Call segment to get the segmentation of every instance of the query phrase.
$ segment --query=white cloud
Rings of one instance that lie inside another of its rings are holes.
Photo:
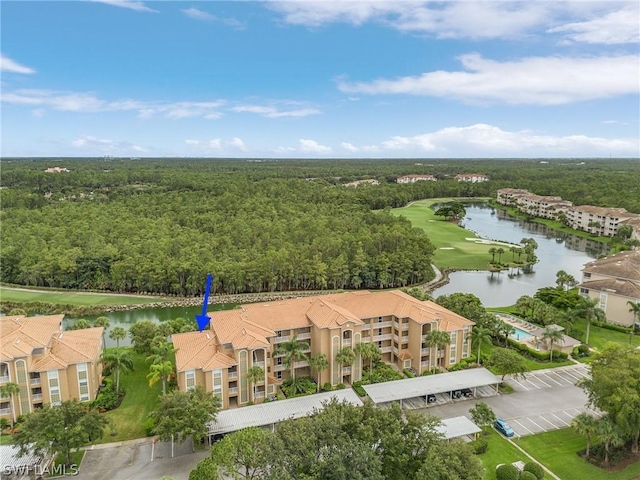
[[[206,150],[220,150],[222,147],[222,143],[221,139],[217,138],[216,139],[206,140],[185,139],[185,143],[190,147],[196,148],[196,149],[205,151]]]
[[[322,113],[318,110],[313,108],[307,108],[291,110],[278,110],[277,108],[269,106],[245,105],[241,105],[232,108],[233,112],[244,113],[254,113],[266,117],[271,118],[294,117],[301,117]]]
[[[459,58],[466,71],[435,71],[416,76],[402,77],[394,79],[377,79],[370,82],[349,83],[338,79],[338,88],[344,93],[425,95],[439,97],[450,97],[470,102],[489,103],[555,105],[600,98],[606,98],[629,94],[637,94],[640,71],[639,57],[635,55],[624,55],[608,57],[531,57],[512,61],[500,62],[486,59],[478,54],[467,54]]]
[[[45,115],[46,111],[47,110],[41,109],[35,109],[33,110],[32,111],[32,116],[35,118],[41,118]]]
[[[357,152],[359,149],[352,144],[348,142],[341,142],[341,147],[346,150],[350,152]]]
[[[512,155],[521,156],[532,155],[557,156],[595,154],[608,154],[612,152],[622,154],[637,154],[640,148],[640,141],[636,139],[609,139],[579,135],[560,136],[548,135],[540,135],[527,130],[519,131],[507,131],[495,126],[484,124],[477,124],[465,127],[449,127],[433,132],[410,137],[396,136],[382,143],[381,147],[383,151],[399,153],[430,153],[446,155],[480,156],[485,155],[508,156]]]
[[[217,110],[226,103],[222,100],[207,102],[150,102],[128,99],[113,101],[108,101],[98,98],[94,93],[74,92],[66,92],[47,90],[22,89],[11,92],[2,92],[1,97],[2,102],[17,104],[47,107],[60,111],[79,112],[136,111],[141,118],[146,118],[158,115],[173,119],[200,117],[208,119],[217,119],[223,115]]]
[[[142,147],[126,141],[115,142],[109,139],[102,139],[89,135],[85,135],[71,141],[71,146],[75,149],[91,152],[98,152],[102,154],[114,154],[141,153],[147,152],[148,150]]]
[[[5,72],[17,73],[22,74],[31,74],[35,73],[35,70],[29,67],[22,65],[7,57],[0,53],[0,71]]]
[[[286,154],[294,152],[296,150],[294,147],[284,146],[279,146],[274,149],[274,150],[275,153],[280,154]]]
[[[234,137],[231,141],[228,142],[228,145],[243,152],[245,152],[248,150],[243,141],[243,140],[238,137]]]
[[[568,23],[546,30],[550,33],[567,33],[566,38],[578,42],[583,42],[591,44],[616,44],[637,43],[640,39],[640,4],[633,2],[619,10],[613,11],[586,21]]]
[[[192,7],[188,9],[183,9],[182,12],[187,16],[193,19],[206,21],[213,22],[217,22],[222,23],[230,27],[237,29],[245,29],[246,25],[238,20],[234,18],[221,18],[200,9]]]
[[[145,12],[158,13],[158,11],[146,6],[143,1],[131,0],[88,0],[94,2],[107,4],[113,6],[125,8],[133,10],[140,12]]]
[[[332,152],[332,149],[330,147],[322,145],[313,140],[307,139],[299,139],[300,147],[300,151],[307,153],[327,154]]]

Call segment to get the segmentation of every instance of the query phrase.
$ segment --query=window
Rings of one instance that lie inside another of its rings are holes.
[[[61,400],[59,386],[59,379],[57,370],[52,370],[47,372],[48,381],[49,385],[49,393],[51,405],[57,406],[61,404]]]
[[[580,288],[580,294],[584,295],[588,295],[589,291],[589,289],[585,288]]]
[[[404,368],[406,369],[411,368],[411,360],[405,360],[404,363]]]
[[[191,390],[195,389],[196,382],[195,377],[195,370],[185,371],[185,380],[186,388],[187,390]]]
[[[275,373],[277,380],[282,380],[282,371],[277,371],[279,372],[275,372]]]
[[[456,362],[457,350],[457,332],[451,332],[450,336],[451,338],[449,364],[455,364]]]
[[[77,371],[79,390],[79,397],[80,401],[86,401],[90,400],[89,388],[88,384],[87,363],[77,364]]]
[[[586,279],[591,278],[591,273],[585,273],[587,272],[583,273],[583,277]]]
[[[215,369],[212,373],[212,386],[213,384],[212,391],[215,396],[216,395],[221,396],[222,394],[222,370],[220,369]]]
[[[607,300],[607,293],[603,292],[601,292],[600,295],[600,301],[599,308],[603,310],[607,309],[606,308]]]
[[[276,336],[278,337],[282,337],[282,331],[276,331]]]

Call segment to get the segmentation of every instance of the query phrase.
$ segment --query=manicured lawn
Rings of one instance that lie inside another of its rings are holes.
[[[69,292],[49,291],[35,291],[19,290],[8,287],[0,286],[0,300],[7,302],[19,302],[23,303],[34,302],[85,306],[86,305],[112,305],[139,304],[155,302],[163,300],[162,297],[154,298],[135,296],[94,293]]]
[[[516,448],[507,440],[494,430],[492,428],[489,435],[481,437],[487,440],[489,446],[487,452],[478,456],[486,470],[485,476],[485,480],[496,480],[495,470],[498,464],[511,463],[521,460],[526,463],[531,460]],[[550,478],[547,474],[544,479]]]
[[[525,364],[528,368],[528,369],[532,371],[544,369],[553,368],[570,365],[575,363],[569,360],[546,362],[540,362],[523,356]],[[493,350],[499,348],[505,348],[493,345],[483,344],[481,348],[482,355],[490,355]],[[472,349],[473,352],[477,354],[477,346],[476,349]],[[512,350],[518,352],[513,348],[509,348]],[[490,366],[488,370],[491,370]]]
[[[630,344],[630,338],[629,334],[591,325],[589,337],[589,345],[600,350],[608,343],[612,342],[617,343]],[[631,338],[631,344],[635,346],[640,346],[640,335],[633,335]],[[586,331],[586,322],[582,321],[576,323],[582,331]]]
[[[570,427],[559,430],[520,438],[516,442],[529,453],[562,479],[617,480],[632,480],[640,477],[640,462],[629,465],[623,470],[618,472],[606,472],[582,459],[577,452],[587,447],[583,436],[577,434]]]
[[[453,223],[435,215],[434,211],[430,207],[434,204],[456,200],[451,198],[444,199],[431,199],[414,202],[407,207],[392,209],[391,212],[396,215],[401,215],[410,220],[413,226],[425,230],[436,249],[433,262],[440,268],[452,268],[470,270],[489,270],[491,257],[488,250],[497,244],[482,243],[466,240],[466,238],[474,238],[481,239],[475,233],[460,227]],[[508,246],[503,246],[504,250],[508,250]],[[473,199],[477,201],[482,201],[482,199]]]
[[[13,435],[3,434],[1,435],[0,436],[0,445],[8,445],[13,444]]]
[[[161,382],[156,383],[153,387],[149,387],[146,376],[149,371],[149,366],[144,355],[131,352],[134,362],[134,372],[121,373],[120,383],[126,390],[126,394],[122,403],[118,408],[103,414],[113,421],[113,429],[118,435],[112,436],[108,433],[96,443],[106,443],[138,438],[146,437],[145,423],[148,413],[154,409],[161,393]]]

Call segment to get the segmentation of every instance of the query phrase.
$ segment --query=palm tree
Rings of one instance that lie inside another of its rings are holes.
[[[575,315],[586,320],[587,324],[585,344],[589,345],[589,339],[590,325],[593,320],[603,321],[606,319],[606,315],[604,311],[598,307],[599,301],[596,299],[587,298],[583,297],[578,305],[574,310]]]
[[[336,360],[340,367],[340,383],[342,383],[342,369],[343,367],[352,365],[354,363],[356,356],[352,348],[348,347],[343,347],[336,355]]]
[[[115,370],[116,374],[116,392],[119,393],[120,373],[121,371],[133,371],[134,369],[133,360],[131,354],[125,350],[114,349],[103,353],[99,361],[104,365],[107,364]]]
[[[604,445],[605,452],[604,464],[608,466],[610,449],[613,446],[618,446],[624,443],[624,438],[621,434],[619,428],[608,415],[598,419],[596,426],[597,436]]]
[[[255,365],[248,369],[246,376],[248,381],[250,385],[252,385],[253,400],[255,403],[256,393],[255,388],[257,383],[262,380],[264,380],[265,373],[263,368],[259,366]]]
[[[102,340],[103,338],[103,348],[106,348],[105,335],[107,329],[110,325],[110,323],[107,317],[102,316],[97,318],[94,322],[94,326],[97,327],[103,327]]]
[[[560,329],[555,328],[551,326],[546,326],[541,336],[541,339],[549,342],[550,359],[551,363],[553,359],[553,349],[554,343],[564,343],[564,335]]]
[[[11,382],[9,382],[4,385],[0,387],[0,397],[5,397],[9,398],[9,402],[11,413],[11,427],[13,430],[15,419],[15,414],[13,406],[13,399],[14,395],[18,395],[20,392],[20,388],[18,384]]]
[[[498,335],[504,337],[504,342],[505,348],[508,348],[508,339],[507,341],[509,335],[515,333],[515,328],[511,325],[502,320],[498,320],[494,327]]]
[[[425,334],[424,340],[430,349],[436,348],[439,350],[449,345],[451,341],[449,333],[445,331],[437,330],[432,330]],[[430,350],[429,359],[429,368],[431,371],[432,365],[432,361],[431,363],[432,355]]]
[[[91,324],[85,319],[79,319],[74,322],[74,324],[68,327],[67,330],[75,330],[86,329],[91,328]]]
[[[150,366],[149,373],[146,378],[149,380],[149,386],[152,386],[160,380],[162,381],[162,394],[165,395],[166,393],[166,380],[174,371],[173,363],[170,361],[163,361],[165,362],[155,363]]]
[[[124,328],[118,326],[113,328],[109,334],[109,338],[113,340],[116,340],[117,344],[117,348],[119,348],[119,341],[122,339],[126,338],[127,332]]]
[[[318,372],[317,385],[317,392],[319,392],[320,386],[320,373],[325,370],[329,368],[329,363],[327,358],[325,354],[319,353],[318,354],[311,356],[309,360],[309,366],[312,372]]]
[[[633,314],[634,326],[640,316],[640,301],[635,302],[631,301],[627,301],[627,305],[631,306],[630,307],[629,312]]]
[[[497,252],[497,249],[495,247],[491,247],[490,249],[489,247],[488,253],[492,255],[492,259],[491,263],[494,263],[495,259],[495,256]]]
[[[146,357],[147,362],[155,364],[170,360],[169,357],[174,355],[177,351],[172,343],[165,341],[163,337],[156,337],[151,347],[152,354]]]
[[[479,366],[481,363],[481,347],[483,343],[490,345],[492,340],[491,333],[489,329],[479,326],[474,326],[471,332],[469,333],[468,338],[470,338],[473,344],[477,345],[478,351],[477,362]]]
[[[588,460],[590,453],[590,446],[592,438],[594,438],[597,432],[597,423],[596,418],[584,412],[582,412],[576,416],[573,420],[571,425],[577,433],[585,436],[586,442],[586,456]]]
[[[373,367],[373,362],[379,361],[381,357],[381,353],[377,345],[373,343],[358,343],[354,349],[354,353],[359,356],[364,360],[369,360],[369,371],[371,371]]]
[[[501,255],[506,251],[502,248],[500,247],[496,249],[496,252],[498,256],[498,263],[500,263],[501,259]]]
[[[295,362],[307,360],[308,356],[303,352],[309,348],[309,346],[306,342],[297,341],[297,335],[294,335],[290,341],[282,343],[275,352],[275,355],[284,355],[284,363],[286,367],[290,369],[290,376],[292,380],[295,378]]]

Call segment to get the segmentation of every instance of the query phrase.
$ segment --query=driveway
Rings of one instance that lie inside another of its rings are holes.
[[[517,436],[524,436],[570,426],[572,419],[582,411],[599,417],[600,413],[587,408],[587,397],[583,390],[575,386],[576,381],[589,373],[585,365],[573,365],[565,367],[538,371],[527,374],[526,380],[507,379],[506,382],[514,388],[514,393],[478,399],[472,399],[420,409],[420,412],[432,414],[440,418],[446,418],[463,415],[470,418],[469,409],[474,407],[477,402],[483,401],[493,409],[497,417],[507,420],[511,425]]]
[[[118,446],[98,445],[87,450],[80,468],[80,472],[75,478],[82,480],[160,480],[164,475],[176,480],[188,480],[189,473],[197,464],[201,460],[209,454],[208,450],[192,453],[190,439],[181,445],[174,444],[174,458],[171,457],[171,443],[159,442],[154,445],[149,439],[141,439],[136,441],[126,442]]]

